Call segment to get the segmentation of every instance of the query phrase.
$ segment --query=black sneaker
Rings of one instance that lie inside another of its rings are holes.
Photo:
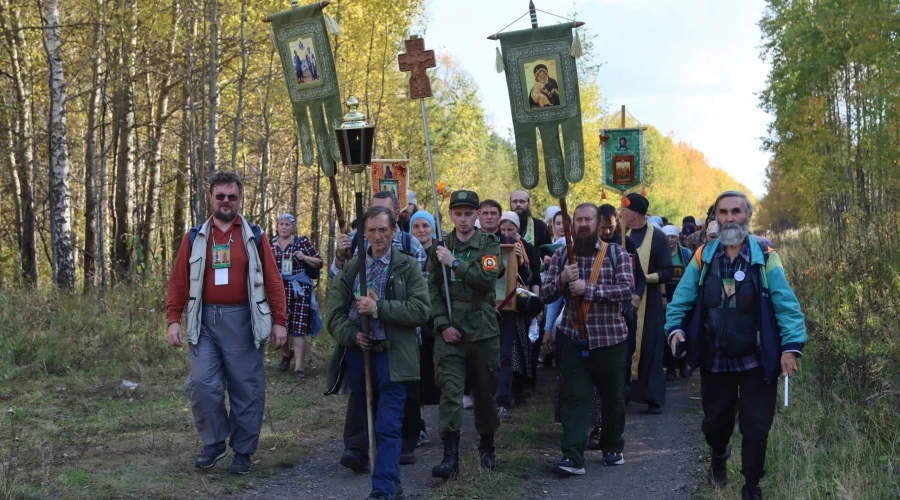
[[[399,458],[400,465],[407,465],[416,463],[416,458],[413,450],[407,451],[401,451]]]
[[[621,465],[625,463],[624,459],[624,455],[621,453],[604,453],[604,463],[608,466]]]
[[[744,485],[742,489],[742,500],[762,500],[762,496],[761,489],[758,485],[756,486],[750,486]]]
[[[351,449],[348,449],[343,452],[340,462],[341,466],[348,468],[357,473],[367,473],[369,468],[368,465],[368,458],[356,451]]]
[[[247,454],[235,453],[235,455],[232,463],[228,470],[229,474],[249,474],[251,467],[250,455]]]
[[[227,455],[226,443],[222,442],[211,445],[205,445],[201,454],[195,461],[194,466],[198,468],[207,469],[211,468],[221,459]]]
[[[676,373],[675,369],[668,369],[666,374],[665,379],[668,382],[672,382],[676,380]]]
[[[572,460],[567,458],[563,458],[554,464],[554,471],[562,475],[584,475],[586,470],[582,467],[577,467]]]
[[[650,402],[647,409],[645,413],[651,415],[660,415],[664,413],[664,410],[662,406],[654,402]]]

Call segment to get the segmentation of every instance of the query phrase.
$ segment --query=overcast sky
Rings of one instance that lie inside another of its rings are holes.
[[[761,151],[761,139],[765,134],[769,116],[758,108],[758,95],[765,83],[767,67],[759,58],[760,33],[756,24],[764,8],[763,0],[580,0],[574,3],[564,0],[534,0],[537,8],[564,16],[576,6],[582,20],[597,34],[596,59],[604,63],[598,77],[601,88],[612,110],[624,104],[635,118],[694,146],[705,154],[712,165],[728,172],[758,195],[764,194],[764,172],[769,155]],[[477,83],[492,126],[504,135],[511,126],[508,96],[504,75],[494,72],[495,42],[485,39],[527,11],[529,0],[484,0],[477,2],[461,2],[449,0],[427,0],[426,47],[442,54],[452,54]],[[557,19],[539,12],[538,19],[541,26],[553,23]],[[527,29],[530,25],[527,16],[508,29]]]

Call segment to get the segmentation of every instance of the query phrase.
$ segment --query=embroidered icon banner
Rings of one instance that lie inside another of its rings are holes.
[[[642,183],[644,159],[643,128],[622,128],[618,129],[601,129],[601,144],[602,150],[601,155],[603,163],[603,180],[605,185],[624,192]]]
[[[548,187],[552,197],[561,198],[567,194],[569,183],[579,182],[585,174],[584,151],[578,79],[575,59],[570,53],[573,40],[571,24],[558,24],[539,28],[499,33],[509,94],[517,152],[520,183],[528,190],[537,186],[539,175],[537,131],[540,135]]]
[[[302,160],[305,166],[311,166],[317,151],[320,165],[324,174],[333,175],[336,161],[340,159],[340,151],[332,131],[341,125],[342,107],[333,57],[324,15],[320,4],[316,3],[269,15],[266,20],[271,21],[271,37],[280,57],[294,116],[297,123]]]

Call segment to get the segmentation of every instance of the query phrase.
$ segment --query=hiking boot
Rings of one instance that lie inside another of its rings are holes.
[[[221,459],[227,455],[226,443],[222,442],[211,445],[205,445],[201,454],[195,461],[194,466],[198,468],[207,469],[211,468]]]
[[[341,457],[340,464],[344,467],[348,468],[357,473],[367,473],[369,468],[368,465],[368,457],[355,450],[348,449],[343,452]]]
[[[399,461],[400,465],[407,465],[416,463],[416,458],[413,450],[402,450],[399,457]]]
[[[711,460],[707,475],[710,486],[719,489],[724,488],[727,484],[727,461],[730,457],[732,449],[730,443],[722,455],[718,455],[711,449],[710,454]]]
[[[762,496],[761,489],[758,485],[756,486],[752,486],[744,485],[742,489],[741,496],[742,500],[762,500]]]
[[[443,438],[444,450],[443,459],[441,463],[433,467],[432,472],[432,476],[438,478],[449,479],[457,477],[459,473],[459,444],[460,434],[457,432],[448,432]]]
[[[249,474],[251,467],[250,455],[247,454],[235,453],[233,461],[228,470],[228,474]]]
[[[584,475],[586,470],[582,467],[577,467],[571,459],[566,458],[562,458],[562,459],[553,464],[554,471],[562,475]]]
[[[290,356],[283,356],[279,365],[279,371],[284,372],[288,370],[290,363],[294,356],[294,351],[291,351]]]
[[[624,455],[621,453],[604,453],[604,464],[608,466],[621,465],[625,463],[624,459]]]
[[[591,450],[595,450],[600,449],[599,443],[600,437],[600,428],[593,428],[589,435],[587,448]]]
[[[509,421],[513,418],[512,417],[507,408],[503,406],[499,406],[497,407],[498,417],[501,422]]]
[[[485,435],[480,437],[479,449],[479,454],[482,468],[488,470],[496,470],[497,466],[496,461],[494,442],[494,435]]]
[[[676,380],[676,373],[675,369],[668,369],[666,373],[665,380],[668,382],[672,382]]]

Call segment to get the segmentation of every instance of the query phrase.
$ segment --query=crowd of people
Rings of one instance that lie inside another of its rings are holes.
[[[804,317],[771,242],[750,233],[753,205],[743,193],[727,190],[715,200],[703,221],[685,216],[680,229],[651,211],[649,200],[635,192],[623,198],[622,208],[585,202],[576,206],[569,221],[558,207],[548,207],[544,220],[536,216],[528,191],[514,190],[506,206],[465,189],[452,192],[448,207],[453,229],[443,234],[434,215],[415,206],[400,207],[395,192],[381,191],[374,196],[358,230],[363,231],[362,257],[354,233],[337,238],[334,259],[328,266],[329,292],[321,316],[312,285],[325,263],[307,238],[296,235],[295,215],[283,214],[277,219],[277,235],[269,239],[239,213],[244,185],[234,172],[216,172],[208,184],[213,217],[186,233],[172,272],[167,299],[168,342],[177,348],[188,340],[191,372],[185,384],[203,449],[194,466],[209,469],[227,455],[226,438],[235,454],[229,473],[249,473],[258,442],[265,405],[264,341],[283,351],[280,369],[303,379],[306,340],[325,328],[337,343],[327,368],[327,393],[349,393],[340,464],[359,473],[372,472],[371,499],[403,498],[400,465],[416,462],[415,448],[430,441],[423,406],[438,405],[437,433],[443,446],[443,459],[432,468],[432,476],[449,480],[458,477],[463,413],[471,400],[481,468],[498,469],[495,433],[535,391],[541,363],[557,388],[554,418],[561,426],[561,456],[553,468],[562,475],[585,475],[585,449],[600,449],[606,466],[625,464],[626,403],[641,404],[651,416],[665,413],[666,383],[700,370],[704,436],[710,447],[709,485],[725,487],[736,414],[741,413],[743,499],[760,499],[768,432],[774,417],[777,377],[793,372],[806,340]],[[365,358],[369,360],[375,450],[369,450]],[[365,270],[366,291],[360,289],[360,270]],[[212,260],[212,254],[228,256],[227,262]]]

